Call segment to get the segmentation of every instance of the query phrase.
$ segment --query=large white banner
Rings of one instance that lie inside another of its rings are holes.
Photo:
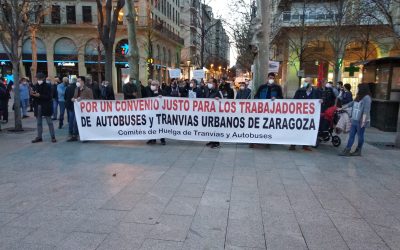
[[[198,99],[163,97],[142,99],[109,101],[85,101],[75,102],[75,112],[81,140],[141,140],[165,138],[178,140],[259,143],[297,145],[315,145],[320,121],[320,105],[319,100],[230,100]]]

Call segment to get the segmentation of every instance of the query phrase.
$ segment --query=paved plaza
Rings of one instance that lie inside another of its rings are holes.
[[[394,139],[394,133],[383,133],[370,128],[366,137],[367,143],[363,158],[341,158],[337,156],[338,150],[327,144],[312,152],[288,151],[286,146],[273,146],[269,149],[260,147],[253,149],[244,144],[223,144],[220,149],[211,149],[199,142],[183,142],[167,140],[167,146],[149,146],[142,142],[104,142],[66,143],[67,129],[56,130],[58,143],[52,144],[46,129],[43,143],[33,145],[29,141],[35,137],[34,130],[15,135],[3,130],[0,134],[0,249],[88,249],[107,250],[130,249],[159,249],[163,250],[196,249],[202,250],[221,249],[296,249],[353,249],[357,250],[380,249],[400,249],[400,155],[398,150],[385,148],[384,144]],[[35,128],[35,118],[24,119],[25,127]]]

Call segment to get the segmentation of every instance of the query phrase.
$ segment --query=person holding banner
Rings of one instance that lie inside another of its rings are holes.
[[[124,84],[123,88],[124,100],[136,99],[138,90],[137,91],[136,80],[134,78],[130,78],[130,81],[125,84]]]
[[[191,98],[204,98],[204,87],[203,89],[196,79],[192,79],[190,82],[188,92],[188,97]]]
[[[163,96],[163,93],[160,87],[160,84],[158,80],[153,80],[152,79],[151,84],[146,87],[146,97],[148,98],[155,97],[159,97]],[[156,140],[154,139],[147,141],[147,144],[151,145],[156,144]],[[166,145],[166,143],[165,138],[162,138],[160,139],[161,145]]]
[[[251,91],[247,86],[245,82],[241,82],[239,83],[240,85],[239,90],[236,95],[236,99],[251,99]]]
[[[79,102],[82,100],[93,100],[93,91],[85,85],[85,80],[86,80],[84,76],[79,76],[77,80],[74,96],[72,99],[72,102]],[[74,114],[72,135],[71,136],[67,141],[68,142],[78,141],[78,136],[79,132],[76,117]]]
[[[209,83],[207,84],[207,88],[208,88],[205,93],[205,98],[216,99],[216,100],[223,99],[223,97],[221,93],[222,92],[218,90],[218,83],[216,79],[211,79]],[[220,143],[218,142],[210,142],[205,145],[212,148],[218,148],[220,147]]]
[[[234,99],[235,96],[234,91],[231,87],[229,82],[226,82],[226,77],[223,77],[220,84],[219,88],[222,93],[223,97],[223,99]]]

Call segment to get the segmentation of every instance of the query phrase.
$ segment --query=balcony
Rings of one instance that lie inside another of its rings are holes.
[[[151,20],[146,16],[140,16],[136,18],[137,22],[137,25],[138,29],[146,29],[150,26],[148,25],[149,21],[153,21],[152,22],[151,28],[156,31],[160,33],[166,37],[182,45],[184,45],[184,39],[180,37],[171,31],[166,27],[165,28],[165,23],[153,20]]]

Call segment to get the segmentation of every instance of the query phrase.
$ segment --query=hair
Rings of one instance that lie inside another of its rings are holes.
[[[342,81],[338,81],[337,84],[343,86],[343,82]]]
[[[351,84],[347,83],[345,85],[344,83],[344,88],[349,91],[351,90]]]
[[[45,75],[41,72],[39,72],[39,74],[38,72],[36,76],[38,80],[44,80],[45,79]]]
[[[276,77],[275,73],[271,72],[269,74],[268,72],[268,77],[272,77],[270,76],[275,77]]]
[[[154,80],[150,83],[153,85],[153,84],[156,85],[160,85],[159,81],[158,80]]]
[[[214,78],[212,81],[212,83],[218,85],[218,80]]]
[[[370,89],[368,84],[366,83],[362,83],[358,85],[358,91],[356,96],[355,101],[359,102],[361,100],[366,96],[369,95],[371,95]]]
[[[86,78],[83,76],[78,76],[78,78],[80,78],[85,84],[86,82]]]

